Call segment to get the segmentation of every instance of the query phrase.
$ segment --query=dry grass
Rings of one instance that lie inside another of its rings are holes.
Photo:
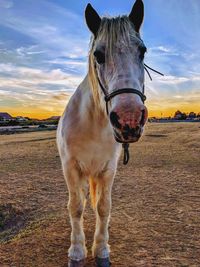
[[[180,123],[176,124],[148,124],[145,135],[139,143],[132,145],[130,165],[124,166],[120,163],[113,190],[113,204],[110,234],[110,242],[112,250],[112,258],[113,266],[136,267],[166,267],[179,266],[200,267],[200,159],[199,155],[200,149],[200,123]],[[67,210],[67,192],[62,173],[58,154],[55,143],[55,132],[38,132],[6,136],[1,136],[0,145],[0,266],[41,267],[62,267],[67,266],[67,249],[69,245],[70,233],[70,228]],[[85,216],[85,229],[88,248],[91,247],[94,228],[94,216],[88,204]],[[93,261],[89,252],[87,267],[93,267]]]

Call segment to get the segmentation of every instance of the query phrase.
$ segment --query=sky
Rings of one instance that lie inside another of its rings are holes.
[[[61,0],[0,0],[0,112],[7,112],[14,116],[28,116],[32,118],[45,118],[56,115],[61,115],[70,97],[87,73],[87,67],[90,33],[85,23],[84,10],[89,1]],[[145,19],[142,27],[141,34],[148,51],[145,57],[145,63],[165,74],[164,78],[152,72],[153,82],[146,77],[146,85],[147,105],[150,116],[172,116],[177,109],[186,112],[192,111],[200,113],[200,0],[186,0],[144,0],[145,10]],[[128,0],[89,0],[100,16],[109,15],[114,16],[130,13],[134,1]]]

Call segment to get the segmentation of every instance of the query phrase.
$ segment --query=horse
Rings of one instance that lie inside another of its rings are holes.
[[[69,196],[68,208],[72,230],[71,235],[71,245],[68,252],[69,259],[68,267],[80,267],[84,266],[87,253],[83,228],[83,214],[88,193],[90,192],[92,205],[96,215],[96,225],[92,253],[98,267],[110,267],[110,248],[108,243],[109,237],[108,228],[111,209],[111,192],[122,148],[127,158],[128,144],[138,141],[141,136],[148,117],[148,112],[144,102],[145,98],[144,91],[144,73],[145,67],[143,62],[146,50],[145,45],[140,36],[140,30],[144,15],[144,5],[142,0],[136,0],[129,15],[113,17],[100,17],[95,9],[89,3],[85,10],[86,23],[92,34],[88,59],[89,68],[86,76],[70,99],[64,112],[60,119],[57,131],[57,144],[65,180],[68,188]],[[128,159],[124,159],[126,164]]]

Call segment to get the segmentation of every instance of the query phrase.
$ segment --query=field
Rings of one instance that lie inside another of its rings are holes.
[[[113,189],[113,205],[110,226],[110,238],[112,266],[137,267],[200,267],[200,123],[177,123],[159,124],[149,123],[141,141],[131,146],[131,158],[129,164],[124,167],[120,161]],[[0,267],[62,267],[67,266],[67,250],[69,246],[70,234],[70,228],[67,210],[67,189],[63,177],[59,158],[55,143],[55,131],[47,132],[24,133],[0,137]],[[89,252],[86,266],[90,267],[94,266],[90,250],[92,243],[95,221],[95,217],[88,201],[85,214],[85,230]]]

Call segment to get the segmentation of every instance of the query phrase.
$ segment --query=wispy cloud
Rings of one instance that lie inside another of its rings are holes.
[[[10,86],[11,87],[16,88],[14,87],[28,88],[32,87],[40,89],[41,88],[46,84],[54,86],[55,85],[63,87],[67,90],[73,91],[77,86],[80,83],[81,77],[76,75],[70,75],[64,72],[60,69],[54,69],[50,71],[44,71],[40,69],[36,69],[25,67],[20,67],[9,64],[0,64],[0,66],[1,72],[3,77],[0,77],[0,87]],[[35,94],[37,91],[37,89],[35,89]]]
[[[171,48],[169,48],[162,46],[159,46],[155,47],[151,47],[147,50],[152,51],[158,51],[159,53],[159,51],[168,53],[171,52]]]
[[[30,45],[32,46],[25,47],[21,46],[23,47],[18,47],[16,50],[17,54],[20,56],[24,57],[30,55],[43,54],[47,52],[48,51],[42,50],[41,51],[37,45]]]
[[[86,55],[87,47],[89,42],[83,37],[87,37],[87,32],[83,24],[83,18],[76,14],[58,6],[58,5],[45,1],[41,1],[40,6],[41,10],[45,10],[43,14],[40,10],[37,15],[38,10],[33,10],[31,14],[29,13],[27,14],[23,13],[23,17],[21,10],[17,7],[8,13],[7,11],[1,14],[0,20],[0,24],[7,27],[19,32],[36,41],[38,46],[48,48],[55,56],[55,51],[58,54],[67,56],[69,52],[69,54],[77,55],[77,53]],[[24,4],[24,8],[29,8],[25,2]],[[37,19],[34,19],[36,15]],[[71,30],[73,27],[73,31]]]
[[[33,114],[37,113],[37,116],[44,117],[49,116],[45,114],[48,113],[60,114],[61,113],[74,90],[81,81],[81,77],[76,75],[70,75],[66,73],[60,69],[55,69],[47,71],[25,67],[21,67],[15,66],[11,64],[0,64],[0,94],[1,102],[1,107],[7,110],[11,110],[12,112],[12,107],[17,107],[18,112],[25,114],[31,110]],[[2,105],[3,101],[4,105]]]

